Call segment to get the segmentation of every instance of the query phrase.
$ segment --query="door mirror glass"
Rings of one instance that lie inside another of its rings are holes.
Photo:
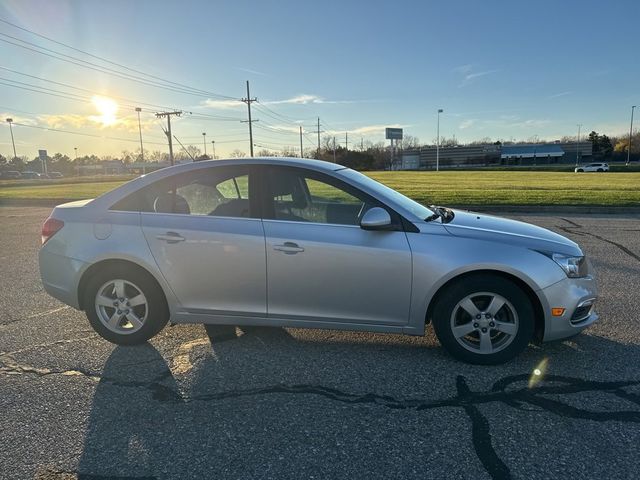
[[[361,228],[367,230],[384,230],[390,228],[392,225],[391,215],[384,209],[380,207],[373,207],[366,212],[362,218],[360,224]]]

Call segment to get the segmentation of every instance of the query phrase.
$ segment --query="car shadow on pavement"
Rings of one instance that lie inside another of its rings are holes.
[[[78,470],[79,479],[112,478],[128,479],[180,477],[281,478],[300,478],[308,476],[303,467],[305,463],[334,477],[343,470],[367,472],[373,442],[358,442],[352,439],[359,434],[357,420],[374,423],[385,412],[415,417],[423,412],[454,409],[471,423],[467,433],[459,433],[474,449],[478,462],[490,478],[513,478],[508,458],[500,458],[498,440],[491,435],[491,420],[480,407],[487,404],[559,418],[588,420],[598,422],[640,423],[640,376],[599,381],[588,378],[598,368],[604,354],[615,351],[617,362],[638,361],[639,348],[588,335],[540,349],[529,349],[525,360],[497,367],[480,367],[461,364],[433,350],[421,354],[414,343],[387,342],[375,336],[358,336],[356,341],[338,331],[319,339],[298,338],[294,330],[255,327],[240,329],[216,326],[206,328],[206,337],[189,354],[189,362],[178,363],[174,357],[165,358],[150,344],[137,347],[116,347],[107,360],[95,393]],[[578,363],[583,375],[532,373],[528,366],[548,359],[556,365]],[[603,411],[575,400],[582,395],[597,395],[609,398],[609,407]],[[323,449],[341,433],[349,439],[341,452]],[[376,472],[381,476],[392,476],[403,464],[388,460],[389,472]],[[470,373],[482,373],[488,380],[479,389]],[[414,361],[413,368],[407,365],[407,359]],[[385,455],[381,449],[373,454]]]

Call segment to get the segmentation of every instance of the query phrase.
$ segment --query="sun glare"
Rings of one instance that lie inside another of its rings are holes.
[[[103,124],[103,126],[108,126],[112,125],[117,122],[116,114],[118,110],[118,106],[116,102],[110,98],[99,96],[92,96],[92,103],[96,108],[99,114],[99,116],[94,117],[95,119]]]

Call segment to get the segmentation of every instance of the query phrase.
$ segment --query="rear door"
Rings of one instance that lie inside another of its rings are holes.
[[[264,234],[257,205],[253,197],[255,180],[251,167],[246,165],[233,166],[216,166],[173,176],[147,188],[144,210],[141,214],[142,229],[157,264],[185,310],[195,313],[259,316],[266,315],[266,284]]]
[[[407,238],[399,223],[394,231],[367,231],[360,228],[359,221],[368,208],[381,205],[367,195],[328,175],[301,168],[270,166],[265,174],[264,217],[267,262],[268,316],[313,321],[403,325],[408,322],[411,288],[411,254]]]

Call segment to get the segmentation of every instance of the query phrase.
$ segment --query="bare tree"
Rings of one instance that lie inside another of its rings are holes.
[[[420,143],[419,138],[411,135],[403,135],[403,138],[399,144],[399,148],[404,150],[409,149],[413,149],[418,148],[420,147]]]
[[[229,156],[232,158],[241,158],[246,157],[246,153],[240,150],[240,149],[236,149],[232,151]]]
[[[278,155],[274,151],[264,148],[256,152],[256,156],[261,157],[272,157]]]
[[[294,147],[288,146],[284,147],[283,147],[280,153],[281,156],[286,157],[299,157],[300,153],[299,150]]]

